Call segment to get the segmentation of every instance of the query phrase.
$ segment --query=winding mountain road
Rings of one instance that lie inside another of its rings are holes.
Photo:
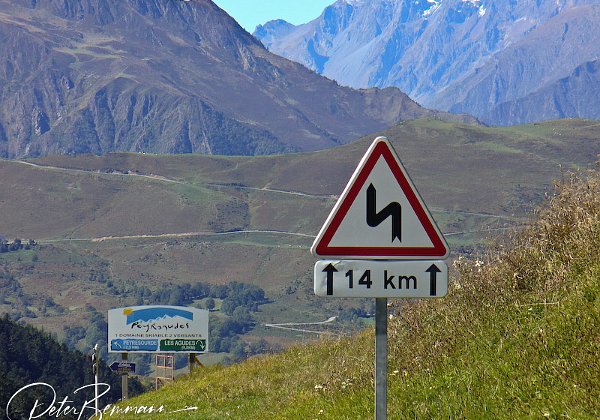
[[[240,230],[221,232],[198,231],[192,232],[183,232],[156,234],[149,234],[95,237],[87,238],[61,238],[41,240],[42,243],[77,241],[88,242],[97,242],[121,240],[164,238],[176,238],[198,236],[220,236],[246,234],[272,234],[314,238],[316,235],[285,231],[252,229],[254,230]],[[161,175],[126,172],[105,172],[91,170],[62,167],[50,165],[42,165],[22,160],[5,160],[5,162],[11,162],[32,167],[38,169],[80,174],[122,177],[126,176],[179,185],[197,185],[192,183],[166,177]],[[306,193],[298,191],[283,190],[266,187],[259,187],[231,184],[208,183],[204,185],[214,188],[226,188],[255,191],[277,194],[282,194],[317,199],[336,200],[340,197],[336,195],[323,195]],[[515,221],[514,217],[467,211],[443,209],[431,207],[432,212],[451,214],[459,214],[468,216],[487,217]],[[475,233],[481,233],[514,229],[516,227],[500,227],[487,229],[452,232],[445,233],[444,236],[454,236]]]

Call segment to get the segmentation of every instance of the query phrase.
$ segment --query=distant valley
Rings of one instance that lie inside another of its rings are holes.
[[[309,253],[310,244],[368,145],[376,134],[327,151],[264,157],[233,157],[192,155],[108,154],[104,156],[83,155],[76,157],[52,156],[24,161],[0,160],[2,214],[0,233],[7,238],[34,239],[39,245],[31,250],[0,254],[3,276],[15,291],[4,295],[0,311],[18,314],[22,319],[63,336],[65,327],[74,328],[86,320],[111,308],[139,303],[138,288],[148,288],[148,293],[184,283],[226,284],[232,281],[254,284],[264,289],[268,300],[255,315],[258,324],[246,340],[267,339],[273,346],[298,340],[298,336],[264,326],[268,323],[320,321],[366,304],[358,301],[328,302],[315,298],[312,289],[312,269],[315,259]],[[590,169],[599,154],[600,124],[593,121],[569,120],[507,128],[489,128],[426,118],[403,123],[383,132],[390,139],[455,253],[474,252],[489,237],[527,223],[527,214],[569,171]]]

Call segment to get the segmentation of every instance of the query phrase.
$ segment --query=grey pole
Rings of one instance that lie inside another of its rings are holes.
[[[98,402],[99,396],[99,349],[98,344],[95,344],[92,355],[94,379],[94,384],[95,400],[94,398],[95,413],[99,412]]]
[[[122,376],[122,400],[127,400],[128,398],[128,377],[129,373],[125,372]],[[121,359],[124,363],[128,361],[128,353],[122,353],[121,355]]]
[[[388,321],[387,298],[376,298],[375,340],[375,420],[387,420],[387,325]]]

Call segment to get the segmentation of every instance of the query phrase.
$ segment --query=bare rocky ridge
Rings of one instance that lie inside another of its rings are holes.
[[[501,122],[506,121],[506,116],[511,116],[511,122],[526,122],[537,118],[548,119],[555,118],[556,115],[576,115],[584,110],[591,114],[600,109],[600,60],[594,60],[578,66],[571,74],[532,93],[522,98],[501,103],[492,110],[487,118],[497,120]]]
[[[50,154],[106,153],[112,151],[254,155],[326,148],[350,141],[360,136],[414,117],[444,115],[422,108],[397,89],[351,90],[315,74],[302,66],[272,54],[210,0],[128,0],[118,1],[94,0],[0,0],[0,157],[36,156]]]
[[[424,106],[454,112],[470,113],[486,123],[507,125],[563,117],[600,118],[600,108],[591,108],[584,105],[594,101],[595,86],[588,83],[588,91],[564,91],[569,86],[562,83],[562,93],[553,96],[537,93],[555,91],[555,84],[571,75],[577,67],[600,57],[600,2],[596,0],[516,1],[496,0],[339,0],[326,8],[320,17],[304,25],[294,26],[282,21],[273,21],[258,27],[255,34],[271,51],[301,63],[344,85],[358,88],[396,86]],[[526,102],[528,109],[517,112],[521,102]],[[580,93],[586,97],[574,100]]]

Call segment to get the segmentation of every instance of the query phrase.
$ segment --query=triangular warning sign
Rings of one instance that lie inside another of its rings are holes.
[[[448,257],[449,251],[448,246],[391,145],[385,137],[377,137],[365,154],[314,242],[310,252],[317,256],[365,259],[435,259]]]

